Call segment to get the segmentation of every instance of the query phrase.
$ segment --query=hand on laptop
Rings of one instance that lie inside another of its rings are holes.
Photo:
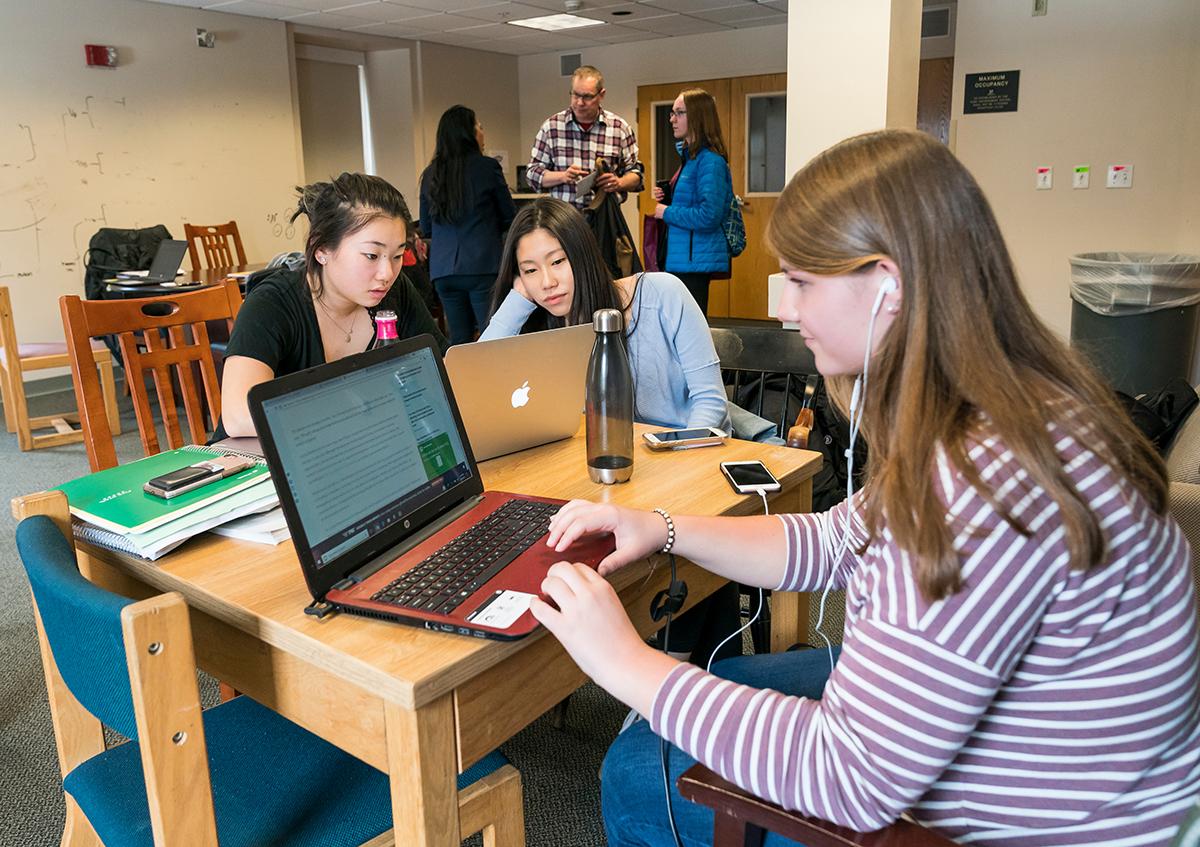
[[[541,588],[555,605],[534,597],[529,610],[560,641],[582,671],[602,687],[644,715],[648,715],[655,695],[663,679],[678,663],[673,659],[649,647],[638,634],[611,585],[587,565],[562,561],[551,566]]]
[[[606,532],[611,532],[615,537],[615,550],[599,563],[598,572],[602,577],[630,563],[646,557],[664,546],[667,538],[667,526],[662,517],[654,512],[644,512],[611,505],[580,500],[572,500],[562,507],[550,520],[550,530],[547,544],[558,552],[562,552],[584,535]]]

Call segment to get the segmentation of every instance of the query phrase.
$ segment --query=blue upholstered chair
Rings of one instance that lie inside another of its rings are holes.
[[[391,844],[392,810],[387,776],[244,696],[201,712],[188,612],[181,596],[171,593],[136,602],[98,587],[80,575],[69,533],[67,503],[59,492],[14,500],[18,548],[31,584],[67,807],[67,821],[62,843],[129,847],[307,845]],[[524,845],[520,776],[496,751],[458,777],[460,819],[464,835],[483,830],[488,845]],[[102,724],[133,740],[106,750]]]

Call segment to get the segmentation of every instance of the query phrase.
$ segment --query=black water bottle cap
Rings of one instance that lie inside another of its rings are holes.
[[[620,310],[616,309],[600,309],[594,312],[593,319],[593,327],[596,332],[601,333],[607,333],[620,332],[623,327],[623,316]]]

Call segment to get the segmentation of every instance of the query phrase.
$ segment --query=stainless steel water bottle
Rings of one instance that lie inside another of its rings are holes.
[[[633,467],[633,447],[634,387],[632,373],[623,335],[623,315],[618,309],[600,309],[593,314],[593,326],[596,336],[588,367],[586,389],[586,440],[589,477],[594,482],[608,484],[624,482],[631,478]]]

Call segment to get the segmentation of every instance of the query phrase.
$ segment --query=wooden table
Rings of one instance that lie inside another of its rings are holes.
[[[177,277],[175,281],[153,284],[144,284],[133,281],[125,281],[115,278],[105,280],[106,293],[113,299],[162,296],[189,291],[216,284],[236,274],[247,274],[266,268],[266,263],[253,263],[225,268],[206,268],[192,271]],[[242,285],[244,291],[244,277]]]
[[[301,611],[310,600],[290,541],[274,548],[205,534],[153,564],[89,546],[80,548],[80,568],[95,582],[136,599],[165,591],[180,591],[190,607],[198,663],[221,680],[390,775],[396,844],[417,847],[460,844],[455,777],[583,684],[585,678],[558,643],[543,630],[517,642],[496,642],[443,634],[343,614],[319,621]],[[486,462],[480,468],[486,488],[565,498],[590,498],[646,509],[661,506],[676,514],[756,514],[762,508],[758,498],[733,494],[717,467],[722,460],[762,459],[784,485],[773,499],[773,511],[803,511],[811,507],[811,478],[821,464],[820,454],[733,440],[720,447],[655,454],[640,444],[640,427],[634,473],[629,484],[596,486],[586,476],[583,435]],[[649,618],[650,599],[667,583],[667,567],[639,563],[611,577],[638,630],[645,636],[658,627]],[[772,623],[780,644],[793,643],[807,614],[806,597],[775,594]],[[679,574],[689,582],[689,605],[713,592],[724,580],[682,561]]]

